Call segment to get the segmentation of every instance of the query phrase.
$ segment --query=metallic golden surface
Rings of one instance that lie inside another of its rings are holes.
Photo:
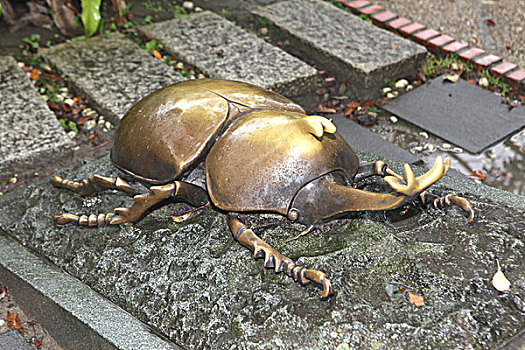
[[[402,179],[398,174],[386,176],[383,178],[391,187],[399,193],[410,197],[418,194],[443,177],[450,168],[450,161],[447,157],[444,162],[442,157],[438,156],[433,167],[426,173],[416,178],[415,177],[409,164],[404,164],[404,176]]]
[[[479,211],[471,202],[464,198],[459,196],[454,196],[450,194],[440,197],[425,191],[420,194],[420,197],[423,203],[432,203],[436,209],[442,209],[449,206],[457,206],[463,210],[467,214],[467,223],[473,223],[478,216],[479,215]]]
[[[275,211],[285,215],[293,198],[300,188],[317,177],[335,170],[341,170],[351,180],[358,169],[358,159],[353,150],[338,133],[329,133],[331,122],[322,117],[306,117],[299,113],[276,111],[256,111],[240,116],[227,128],[222,136],[213,146],[206,159],[206,178],[209,195],[215,205],[223,210],[238,211],[252,211],[256,210]]]
[[[111,157],[114,165],[131,176],[144,181],[157,184],[169,182],[174,179],[203,157],[227,120],[242,112],[257,108],[285,110],[304,113],[303,108],[282,96],[267,90],[245,83],[229,81],[203,79],[186,81],[174,84],[156,91],[142,99],[128,111],[121,121],[116,131]]]
[[[233,235],[236,240],[246,247],[252,250],[255,258],[264,258],[263,266],[267,268],[273,268],[276,273],[283,271],[289,276],[303,284],[307,284],[311,281],[315,282],[321,285],[323,289],[320,295],[321,298],[326,298],[333,293],[333,288],[331,282],[327,277],[325,273],[319,270],[309,269],[299,266],[291,259],[283,255],[268,244],[256,235],[251,228],[247,227],[243,222],[228,215],[228,224]]]
[[[318,222],[346,212],[357,211],[388,210],[401,206],[440,179],[450,168],[450,160],[439,157],[430,171],[416,178],[408,163],[404,168],[404,176],[397,174],[382,161],[359,165],[355,152],[337,132],[332,122],[322,116],[306,116],[302,108],[288,99],[269,91],[244,83],[215,80],[193,80],[172,85],[154,92],[137,103],[123,118],[116,132],[111,160],[117,167],[134,178],[150,184],[129,183],[122,179],[95,175],[78,182],[63,179],[59,176],[51,177],[53,186],[65,188],[86,196],[108,189],[120,190],[134,196],[134,204],[129,208],[116,208],[114,213],[83,215],[65,213],[54,216],[55,222],[60,225],[72,222],[84,226],[135,222],[151,207],[167,199],[180,199],[197,208],[211,204],[225,211],[273,211],[287,216],[291,220],[308,226],[301,234],[309,233]],[[235,239],[253,251],[256,258],[264,258],[264,266],[285,273],[304,284],[312,281],[322,285],[321,297],[327,297],[334,292],[331,282],[322,271],[297,266],[294,261],[280,253],[257,236],[250,227],[228,214],[228,223]],[[469,214],[468,223],[474,220],[477,210],[467,199],[455,196],[439,197],[423,192],[420,197],[425,202],[433,202],[437,208],[457,205]],[[389,193],[373,193],[353,188],[354,182],[373,175],[382,176],[395,192]],[[174,180],[197,162],[206,161],[206,190],[193,184]]]

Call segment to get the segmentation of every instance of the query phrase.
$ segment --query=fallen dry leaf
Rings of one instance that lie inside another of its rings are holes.
[[[331,113],[335,113],[337,112],[336,109],[327,107],[321,104],[322,105],[318,105],[315,109],[316,112],[323,113],[327,113],[327,114]]]
[[[424,306],[424,300],[423,296],[412,293],[411,292],[407,290],[408,295],[409,297],[409,301],[415,305],[419,307]]]
[[[153,53],[154,57],[160,60],[162,59],[162,55],[156,50],[154,50]]]
[[[351,101],[346,104],[346,107],[351,107],[356,108],[361,106],[361,104],[359,102],[355,101]]]
[[[350,116],[355,110],[355,108],[353,107],[347,107],[344,112],[345,117],[346,116]]]
[[[33,344],[38,348],[42,346],[42,342],[38,339],[35,336],[32,340]]]
[[[16,313],[12,313],[8,311],[7,314],[7,325],[11,328],[16,329],[20,329],[21,327],[19,315]]]
[[[492,284],[496,290],[500,291],[501,292],[507,292],[510,288],[510,282],[506,277],[501,270],[500,264],[498,259],[496,259],[497,265],[497,270],[495,274],[493,275],[492,280]]]
[[[494,20],[490,19],[486,19],[485,22],[488,26],[495,26],[496,24]]]
[[[466,174],[467,177],[474,180],[479,180],[483,181],[486,177],[482,170],[475,170],[473,171],[471,171]]]
[[[188,212],[178,216],[172,216],[172,220],[175,222],[179,223],[183,222],[187,220],[192,216],[193,212],[194,211],[190,211]]]
[[[444,81],[448,81],[452,83],[453,83],[457,82],[460,76],[458,75],[460,74],[450,74],[452,75],[448,75],[444,77]]]
[[[41,71],[37,69],[33,69],[30,74],[30,79],[33,80],[37,80],[41,73]]]

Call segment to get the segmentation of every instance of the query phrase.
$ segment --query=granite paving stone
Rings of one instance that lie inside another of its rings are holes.
[[[120,120],[130,107],[141,98],[153,91],[176,82],[184,80],[184,78],[169,67],[153,57],[143,50],[135,43],[120,33],[113,33],[84,40],[71,42],[57,45],[40,52],[46,61],[67,77],[74,87],[87,97],[93,107],[116,123]]]
[[[338,131],[353,148],[359,150],[366,152],[373,152],[379,156],[381,160],[392,159],[409,163],[415,163],[421,160],[413,154],[383,139],[377,134],[370,131],[366,128],[350,120],[339,114],[331,115],[331,119]]]
[[[395,100],[386,104],[382,108],[450,142],[472,153],[479,153],[501,140],[525,127],[525,109],[522,105],[515,108],[509,108],[507,104],[502,104],[502,97],[496,95],[477,86],[460,79],[455,84],[444,80],[445,74],[402,96]]]
[[[282,40],[289,40],[290,45],[286,45],[286,50],[308,62],[313,62],[317,68],[327,70],[349,79],[353,93],[360,98],[373,98],[379,96],[379,89],[383,86],[385,78],[393,79],[413,73],[417,68],[420,61],[424,58],[426,49],[418,45],[363,20],[356,16],[337,8],[328,2],[312,0],[292,0],[280,2],[263,7],[253,12],[254,15],[272,23],[270,34]]]
[[[170,54],[196,67],[209,77],[247,82],[269,89],[287,96],[294,96],[314,89],[317,70],[280,49],[246,32],[218,15],[207,11],[193,15],[141,27],[137,29],[146,36],[154,38],[163,45]]]
[[[1,334],[0,335],[0,349],[11,350],[34,350],[36,349],[33,345],[29,344],[26,340],[20,333],[18,330],[10,330],[6,332]]]
[[[18,66],[14,58],[7,56],[0,56],[0,177],[11,176],[18,172],[22,172],[46,167],[51,163],[55,164],[64,158],[71,154],[71,141],[50,110],[42,97],[35,89],[28,77]]]

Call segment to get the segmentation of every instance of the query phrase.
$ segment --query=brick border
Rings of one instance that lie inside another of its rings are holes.
[[[336,0],[354,14],[367,16],[374,24],[423,45],[432,52],[440,54],[457,54],[459,58],[468,63],[472,64],[478,69],[489,69],[491,73],[503,78],[508,84],[521,90],[525,90],[525,69],[518,67],[515,63],[508,62],[479,48],[469,46],[467,43],[459,41],[434,29],[425,27],[424,25],[400,16],[379,5],[375,4],[368,0]]]

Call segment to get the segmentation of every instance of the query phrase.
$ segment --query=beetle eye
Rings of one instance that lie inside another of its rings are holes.
[[[289,211],[288,215],[288,219],[292,221],[294,221],[298,219],[299,217],[299,211],[297,209],[293,208]]]

